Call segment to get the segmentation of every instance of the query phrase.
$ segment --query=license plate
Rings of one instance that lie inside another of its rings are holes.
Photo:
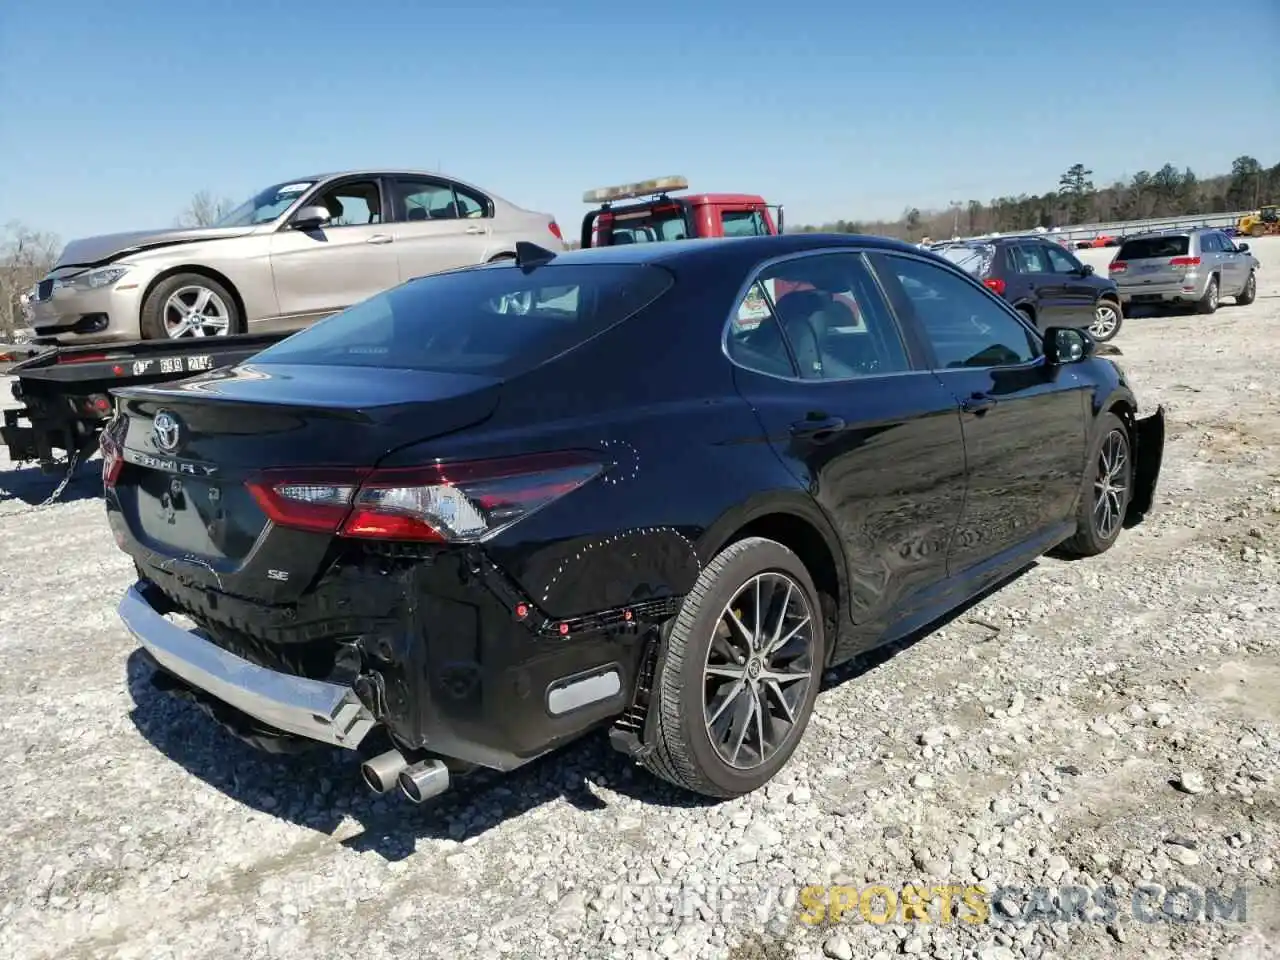
[[[1142,267],[1140,272],[1145,273],[1154,273],[1161,269],[1160,264],[1147,264]]]

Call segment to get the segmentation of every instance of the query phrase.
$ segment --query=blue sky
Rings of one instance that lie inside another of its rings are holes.
[[[949,201],[1052,189],[1061,171],[1078,159],[1094,170],[1098,185],[1168,161],[1206,174],[1224,172],[1241,152],[1280,163],[1280,1],[1237,0],[1216,9],[1201,2],[942,0],[703,0],[699,2],[362,2],[251,0],[219,3],[6,0],[0,21],[0,222],[17,219],[62,237],[169,224],[198,189],[240,200],[265,185],[320,170],[386,165],[441,169],[576,227],[584,189],[668,174],[686,175],[695,190],[757,192],[786,205],[789,223],[895,216],[907,205],[944,208]]]

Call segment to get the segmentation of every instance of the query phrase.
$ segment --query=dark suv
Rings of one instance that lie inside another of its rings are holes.
[[[1092,266],[1082,263],[1068,250],[1056,243],[1036,236],[1015,236],[947,242],[934,247],[934,251],[969,272],[1023,313],[1042,331],[1054,326],[1086,328],[1096,341],[1109,341],[1119,332],[1123,319],[1116,281],[1096,275]]]

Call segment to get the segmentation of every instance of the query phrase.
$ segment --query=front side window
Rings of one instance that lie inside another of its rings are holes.
[[[373,179],[347,182],[322,191],[307,204],[325,207],[331,216],[325,224],[326,228],[375,224],[382,222],[379,183]]]
[[[1082,267],[1079,261],[1070,254],[1051,245],[1046,245],[1042,248],[1047,256],[1052,272],[1056,274],[1078,274],[1082,272]]]
[[[722,234],[726,237],[763,236],[768,234],[763,216],[759,210],[742,210],[738,211],[721,211]]]
[[[737,307],[730,328],[728,348],[730,356],[741,365],[763,373],[812,380],[842,380],[909,371],[911,365],[899,331],[860,255],[855,253],[815,254],[783,261],[764,270]]]
[[[642,310],[672,287],[675,278],[662,267],[644,264],[557,265],[552,262],[527,272],[512,264],[472,268],[422,277],[378,294],[314,324],[254,356],[254,363],[389,368],[477,374],[505,379],[533,369]]]
[[[898,282],[936,356],[938,369],[979,368],[1027,363],[1041,355],[1039,344],[1029,329],[1006,311],[996,299],[971,282],[941,266],[895,254],[885,254],[876,258],[878,268],[883,267],[887,282]]]

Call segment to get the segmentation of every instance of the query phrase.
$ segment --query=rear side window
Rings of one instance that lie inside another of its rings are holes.
[[[422,277],[376,295],[296,333],[254,357],[254,364],[289,364],[408,369],[478,374],[506,378],[531,370],[635,314],[671,289],[675,277],[663,268],[646,264],[550,264],[526,272],[513,264],[468,269]]]
[[[1015,265],[1015,269],[1020,273],[1045,273],[1050,272],[1044,248],[1036,244],[1020,244],[1010,248],[1010,254]]]
[[[1118,251],[1116,259],[1125,261],[1132,260],[1168,258],[1187,255],[1191,239],[1186,235],[1147,237],[1126,241]]]

